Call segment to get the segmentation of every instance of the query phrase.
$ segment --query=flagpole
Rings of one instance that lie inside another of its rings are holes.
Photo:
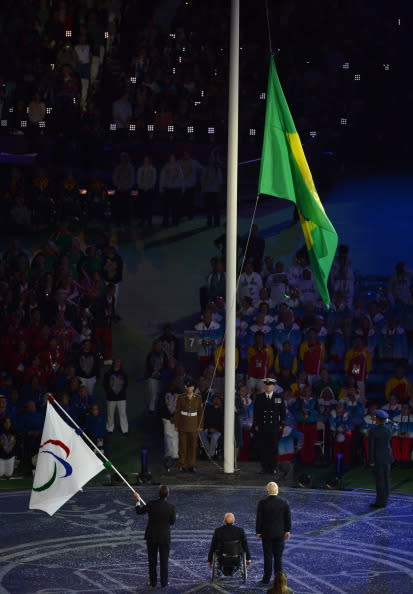
[[[237,193],[238,171],[238,130],[239,76],[239,0],[231,0],[230,33],[229,95],[228,120],[227,187],[226,246],[226,317],[225,350],[225,402],[224,425],[224,473],[234,473],[234,426],[235,404],[235,360],[236,338],[236,288],[237,266]]]
[[[94,452],[100,454],[108,464],[107,466],[111,468],[121,479],[129,488],[133,493],[136,493],[135,489],[131,486],[121,473],[117,470],[105,455],[102,451],[97,448],[96,445],[83,430],[69,414],[61,405],[52,394],[48,394],[47,398],[49,402],[56,405],[66,416],[71,422],[79,431],[79,436],[83,435],[92,447]],[[144,500],[139,496],[141,501],[144,506],[145,504]]]

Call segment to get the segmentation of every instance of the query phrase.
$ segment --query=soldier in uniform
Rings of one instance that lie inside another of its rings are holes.
[[[257,395],[254,406],[253,426],[255,430],[257,442],[259,460],[262,467],[260,474],[274,474],[276,466],[276,458],[278,451],[278,444],[280,433],[280,425],[284,422],[286,415],[286,407],[282,394],[283,389],[276,385],[276,380],[268,377],[263,379],[264,392]]]
[[[184,381],[185,389],[185,393],[178,396],[174,418],[175,423],[175,427],[179,434],[179,461],[180,471],[185,472],[196,472],[196,456],[199,432],[203,429],[203,407],[201,395],[195,394],[195,383],[193,379],[188,378]]]
[[[388,421],[388,415],[386,411],[380,409],[375,412],[376,420],[376,424],[369,429],[369,462],[375,474],[376,490],[376,501],[369,506],[373,508],[382,508],[386,507],[388,500],[390,488],[390,474],[392,459],[391,438],[398,428],[398,424]]]

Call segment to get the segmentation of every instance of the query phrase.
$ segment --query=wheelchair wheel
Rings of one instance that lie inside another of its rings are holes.
[[[212,569],[211,582],[215,582],[214,581],[216,574],[217,561],[216,557],[216,553],[213,553],[212,565]]]
[[[247,571],[246,556],[245,551],[242,555],[240,568],[241,570],[241,575],[243,583],[246,583],[247,577]]]

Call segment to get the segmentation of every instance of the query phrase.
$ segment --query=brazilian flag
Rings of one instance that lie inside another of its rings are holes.
[[[327,284],[330,271],[335,254],[338,240],[337,234],[326,213],[317,193],[306,158],[278,77],[273,57],[271,57],[270,62],[266,106],[265,124],[258,192],[289,200],[296,205],[304,236],[310,263],[316,285],[324,304],[329,308],[330,300]]]

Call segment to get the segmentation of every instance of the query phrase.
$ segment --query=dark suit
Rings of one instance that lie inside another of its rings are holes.
[[[149,501],[146,505],[136,506],[136,512],[139,516],[148,512],[148,522],[146,528],[144,537],[147,542],[147,546],[149,567],[149,577],[151,586],[155,586],[157,581],[157,573],[156,571],[158,550],[160,561],[160,576],[161,586],[166,586],[168,582],[168,563],[170,544],[170,526],[174,524],[176,519],[175,507],[164,499],[157,499],[159,500]]]
[[[386,506],[388,501],[390,486],[390,472],[392,460],[391,437],[396,430],[396,426],[387,423],[385,424],[377,424],[370,428],[368,437],[369,445],[369,463],[374,465],[374,470],[376,485],[376,504],[380,506]]]
[[[259,501],[257,508],[256,521],[256,534],[262,536],[262,542],[264,558],[264,574],[263,578],[266,582],[271,578],[272,570],[272,559],[274,559],[274,574],[282,570],[282,556],[285,540],[285,534],[291,531],[291,514],[289,505],[287,501],[275,495],[270,495]]]
[[[285,403],[282,395],[273,393],[270,399],[265,392],[257,395],[254,405],[254,415],[253,424],[256,428],[257,445],[259,458],[264,472],[273,473],[276,466],[276,458],[278,451],[278,443],[279,439],[280,425],[285,419],[286,411]]]
[[[222,550],[222,545],[224,542],[235,541],[240,541],[243,551],[245,551],[247,560],[251,559],[249,548],[245,533],[243,529],[232,524],[226,524],[215,529],[208,555],[208,562],[212,562],[214,552]]]

